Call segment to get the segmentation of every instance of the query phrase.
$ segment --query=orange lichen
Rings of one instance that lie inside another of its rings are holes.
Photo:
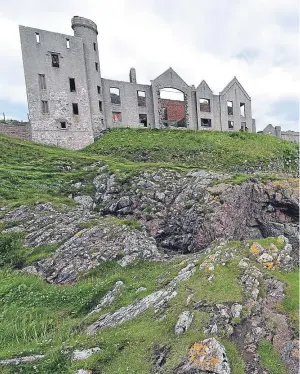
[[[274,263],[272,262],[267,262],[265,263],[264,264],[265,268],[269,269],[269,270],[273,268],[274,267]]]
[[[257,255],[261,253],[261,249],[258,247],[256,243],[253,243],[251,247],[250,248],[250,252],[255,255]]]
[[[190,349],[189,358],[191,362],[192,362],[194,366],[201,366],[201,369],[206,370],[213,371],[216,367],[220,360],[216,357],[206,357],[207,353],[207,345],[205,345],[201,343],[194,343],[192,347]]]

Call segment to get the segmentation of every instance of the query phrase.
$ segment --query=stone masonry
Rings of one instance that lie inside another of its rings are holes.
[[[204,80],[197,87],[188,85],[171,67],[152,81],[150,85],[137,83],[135,68],[130,69],[129,82],[101,78],[99,53],[97,38],[97,26],[93,21],[76,15],[72,20],[73,36],[23,26],[19,27],[29,111],[29,116],[32,132],[32,141],[74,149],[81,149],[94,141],[100,134],[102,130],[119,127],[144,128],[155,128],[178,127],[198,130],[241,131],[256,132],[254,118],[252,120],[251,99],[235,76],[219,95],[215,95]],[[182,93],[182,105],[176,103],[177,110],[173,112],[169,110],[176,107],[169,100],[160,96],[163,89],[172,89]],[[179,118],[173,118],[176,111]]]

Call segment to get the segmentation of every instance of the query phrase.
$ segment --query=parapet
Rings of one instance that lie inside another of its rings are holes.
[[[73,30],[74,30],[74,27],[81,26],[89,28],[96,32],[97,36],[98,34],[97,27],[96,23],[89,19],[82,17],[78,16],[74,16],[71,21],[71,25]]]

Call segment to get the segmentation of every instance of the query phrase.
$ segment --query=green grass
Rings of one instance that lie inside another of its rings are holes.
[[[285,283],[286,283],[287,287],[285,293],[286,291],[286,295],[282,303],[278,307],[281,312],[286,312],[291,322],[296,335],[299,335],[299,270],[298,270],[291,272],[274,272],[274,276]]]
[[[179,130],[150,130],[114,129],[96,142],[85,149],[84,153],[117,157],[133,161],[139,160],[141,154],[146,152],[148,156],[148,162],[164,162],[172,164],[216,170],[229,171],[242,171],[246,168],[251,168],[255,171],[279,171],[295,172],[297,168],[297,146],[293,144],[275,137],[259,134],[240,133]]]
[[[259,354],[261,361],[262,366],[271,374],[284,374],[288,373],[287,367],[283,363],[280,358],[280,353],[275,350],[270,342],[266,340],[262,340],[259,345]]]

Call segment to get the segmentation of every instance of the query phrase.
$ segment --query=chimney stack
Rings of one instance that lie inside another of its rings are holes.
[[[134,68],[130,68],[129,79],[131,84],[132,83],[137,83],[136,76],[136,69]]]

